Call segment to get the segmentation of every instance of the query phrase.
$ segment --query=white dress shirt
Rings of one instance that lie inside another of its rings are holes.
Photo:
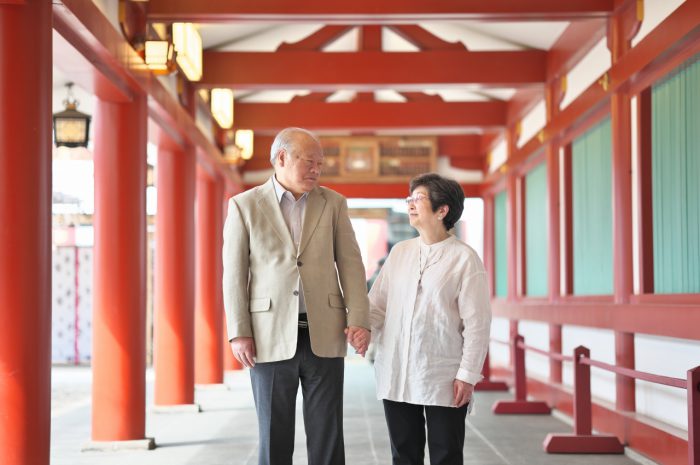
[[[294,244],[298,251],[300,243],[308,193],[305,193],[297,200],[291,192],[287,190],[277,181],[273,174],[272,180],[280,207],[282,215],[292,238]],[[307,313],[303,291],[301,277],[299,276],[298,286],[299,294],[298,298],[299,306],[299,313]]]
[[[394,246],[370,292],[370,317],[374,341],[377,347],[375,363],[377,398],[422,405],[453,406],[453,381],[458,379],[474,385],[482,378],[481,373],[489,342],[491,316],[487,277],[481,260],[473,249],[455,237],[451,236],[441,242],[428,246],[418,238],[402,241]]]

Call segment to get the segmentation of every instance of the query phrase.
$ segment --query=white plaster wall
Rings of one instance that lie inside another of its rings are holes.
[[[615,364],[615,349],[614,332],[610,330],[597,329],[574,326],[564,326],[562,330],[562,353],[566,355],[572,355],[575,348],[579,346],[584,346],[590,349],[590,359],[610,364]],[[591,391],[593,397],[615,403],[615,378],[613,373],[596,368],[591,368]],[[573,386],[573,371],[571,363],[563,363],[563,385]]]
[[[489,352],[490,363],[492,367],[499,366],[504,367],[508,366],[509,360],[509,348],[499,343],[491,342]],[[492,320],[491,331],[491,337],[498,340],[507,341],[509,338],[509,322],[507,319],[494,317]]]
[[[549,325],[541,322],[527,321],[520,321],[518,328],[520,334],[524,337],[526,345],[532,346],[538,349],[548,351],[549,349]],[[533,375],[536,377],[547,379],[549,375],[549,358],[531,351],[526,351],[526,370],[529,376]]]
[[[521,120],[521,132],[517,143],[518,147],[521,147],[531,139],[536,136],[541,129],[546,125],[546,108],[545,101],[541,99],[533,109]]]

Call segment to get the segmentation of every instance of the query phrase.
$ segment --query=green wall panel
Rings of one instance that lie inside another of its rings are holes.
[[[531,296],[548,296],[548,269],[547,214],[547,179],[546,164],[539,165],[527,174],[525,180],[525,208],[526,272],[526,295]]]
[[[607,118],[574,141],[572,155],[573,250],[574,295],[598,295],[613,294],[612,218],[611,142],[611,119]]]
[[[499,297],[507,297],[507,253],[506,230],[506,192],[504,191],[496,195],[494,199],[494,232],[495,238],[494,242],[495,254],[495,295]]]
[[[700,63],[696,61],[683,67],[676,73],[654,87],[652,93],[652,162],[654,281],[655,293],[700,293]]]

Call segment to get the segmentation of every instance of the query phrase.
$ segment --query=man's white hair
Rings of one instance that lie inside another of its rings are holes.
[[[294,127],[289,127],[280,131],[276,136],[272,144],[270,154],[270,161],[273,166],[275,165],[280,150],[284,150],[288,153],[290,153],[297,134],[306,134],[314,140],[321,146],[320,140],[312,132],[302,128]]]

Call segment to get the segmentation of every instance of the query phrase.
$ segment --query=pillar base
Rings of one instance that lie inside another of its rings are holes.
[[[224,383],[217,383],[213,384],[195,384],[195,390],[202,391],[226,391],[230,390],[230,387]]]
[[[156,448],[156,444],[154,438],[143,438],[145,439],[118,441],[90,441],[82,446],[81,451],[86,452],[107,452],[129,450],[152,450]]]
[[[549,434],[546,438],[543,444],[543,448],[548,453],[566,453],[581,454],[585,453],[594,454],[620,454],[624,453],[624,447],[616,436],[608,435],[586,435],[564,434]]]
[[[507,383],[500,381],[482,381],[477,383],[475,387],[475,391],[508,391],[508,387]]]
[[[187,404],[165,405],[154,405],[149,409],[151,413],[162,414],[187,413],[199,413],[202,411],[199,404],[193,403],[195,404]]]
[[[491,411],[495,414],[551,414],[551,409],[545,402],[537,401],[519,401],[515,400],[513,401],[497,401],[493,406]]]

